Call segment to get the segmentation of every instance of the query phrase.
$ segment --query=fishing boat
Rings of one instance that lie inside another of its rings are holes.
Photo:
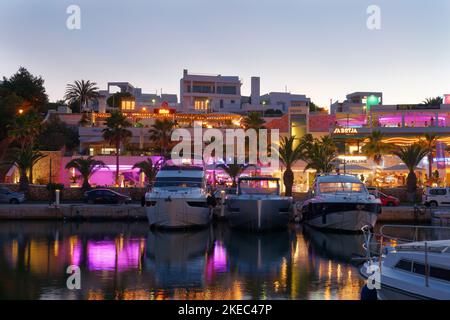
[[[258,231],[283,228],[287,227],[291,216],[292,206],[292,197],[281,196],[279,179],[271,177],[242,177],[238,179],[237,192],[236,194],[227,195],[226,202],[227,216],[231,227],[247,229]]]
[[[150,226],[166,228],[182,228],[206,226],[210,223],[212,215],[212,207],[208,201],[211,197],[208,195],[205,178],[205,174],[202,167],[169,165],[162,168],[156,176],[155,182],[152,190],[145,195],[145,205],[146,212]]]
[[[308,225],[319,228],[348,232],[360,232],[361,228],[368,225],[373,228],[381,211],[381,200],[370,194],[365,186],[359,179],[352,175],[340,174],[319,175],[314,182],[306,200],[301,203],[300,208],[303,221]]]

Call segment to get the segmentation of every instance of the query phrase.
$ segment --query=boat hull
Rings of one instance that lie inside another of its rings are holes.
[[[170,199],[164,198],[166,199],[151,199],[147,200],[146,212],[150,227],[171,228],[181,228],[200,227],[208,225],[210,223],[212,215],[211,210],[206,204],[206,200],[202,201],[198,199]]]
[[[235,198],[227,199],[227,216],[231,227],[247,229],[259,231],[274,229],[286,228],[291,217],[292,203],[290,199],[269,200],[259,199],[240,199],[237,197]]]
[[[377,204],[357,203],[316,203],[314,204],[310,204],[304,208],[304,221],[309,225],[318,228],[333,230],[337,230],[349,232],[360,232],[362,227],[367,226],[374,227],[376,223],[378,216],[381,211],[381,205]]]

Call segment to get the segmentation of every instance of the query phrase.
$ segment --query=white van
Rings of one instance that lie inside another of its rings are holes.
[[[434,207],[441,206],[449,206],[450,204],[450,188],[442,187],[428,187],[424,189],[424,190],[422,198],[422,203],[426,206]]]

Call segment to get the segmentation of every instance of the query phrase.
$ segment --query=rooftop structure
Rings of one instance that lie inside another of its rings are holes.
[[[177,94],[171,94],[143,93],[141,88],[137,88],[128,82],[108,82],[107,86],[107,90],[99,90],[100,97],[97,106],[93,109],[101,113],[104,113],[109,110],[113,109],[107,102],[108,98],[112,96],[115,92],[128,93],[132,96],[128,98],[122,100],[119,106],[120,110],[137,112],[141,111],[150,110],[159,106],[162,102],[166,102],[171,108],[178,108]],[[110,91],[114,87],[118,88],[118,91]]]
[[[238,76],[234,76],[210,75],[189,73],[187,69],[183,69],[183,78],[180,81],[180,96],[181,110],[184,112],[239,112],[241,109],[241,82]]]

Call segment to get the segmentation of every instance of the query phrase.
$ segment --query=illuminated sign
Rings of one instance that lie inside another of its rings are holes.
[[[175,113],[175,110],[173,109],[160,108],[156,108],[155,110],[154,108],[154,113],[159,114],[171,114]]]
[[[335,134],[357,134],[358,132],[356,128],[335,128],[334,131]]]
[[[367,163],[367,157],[365,156],[344,155],[343,155],[339,155],[341,156],[338,156],[338,160],[342,163],[350,164],[363,163]]]

